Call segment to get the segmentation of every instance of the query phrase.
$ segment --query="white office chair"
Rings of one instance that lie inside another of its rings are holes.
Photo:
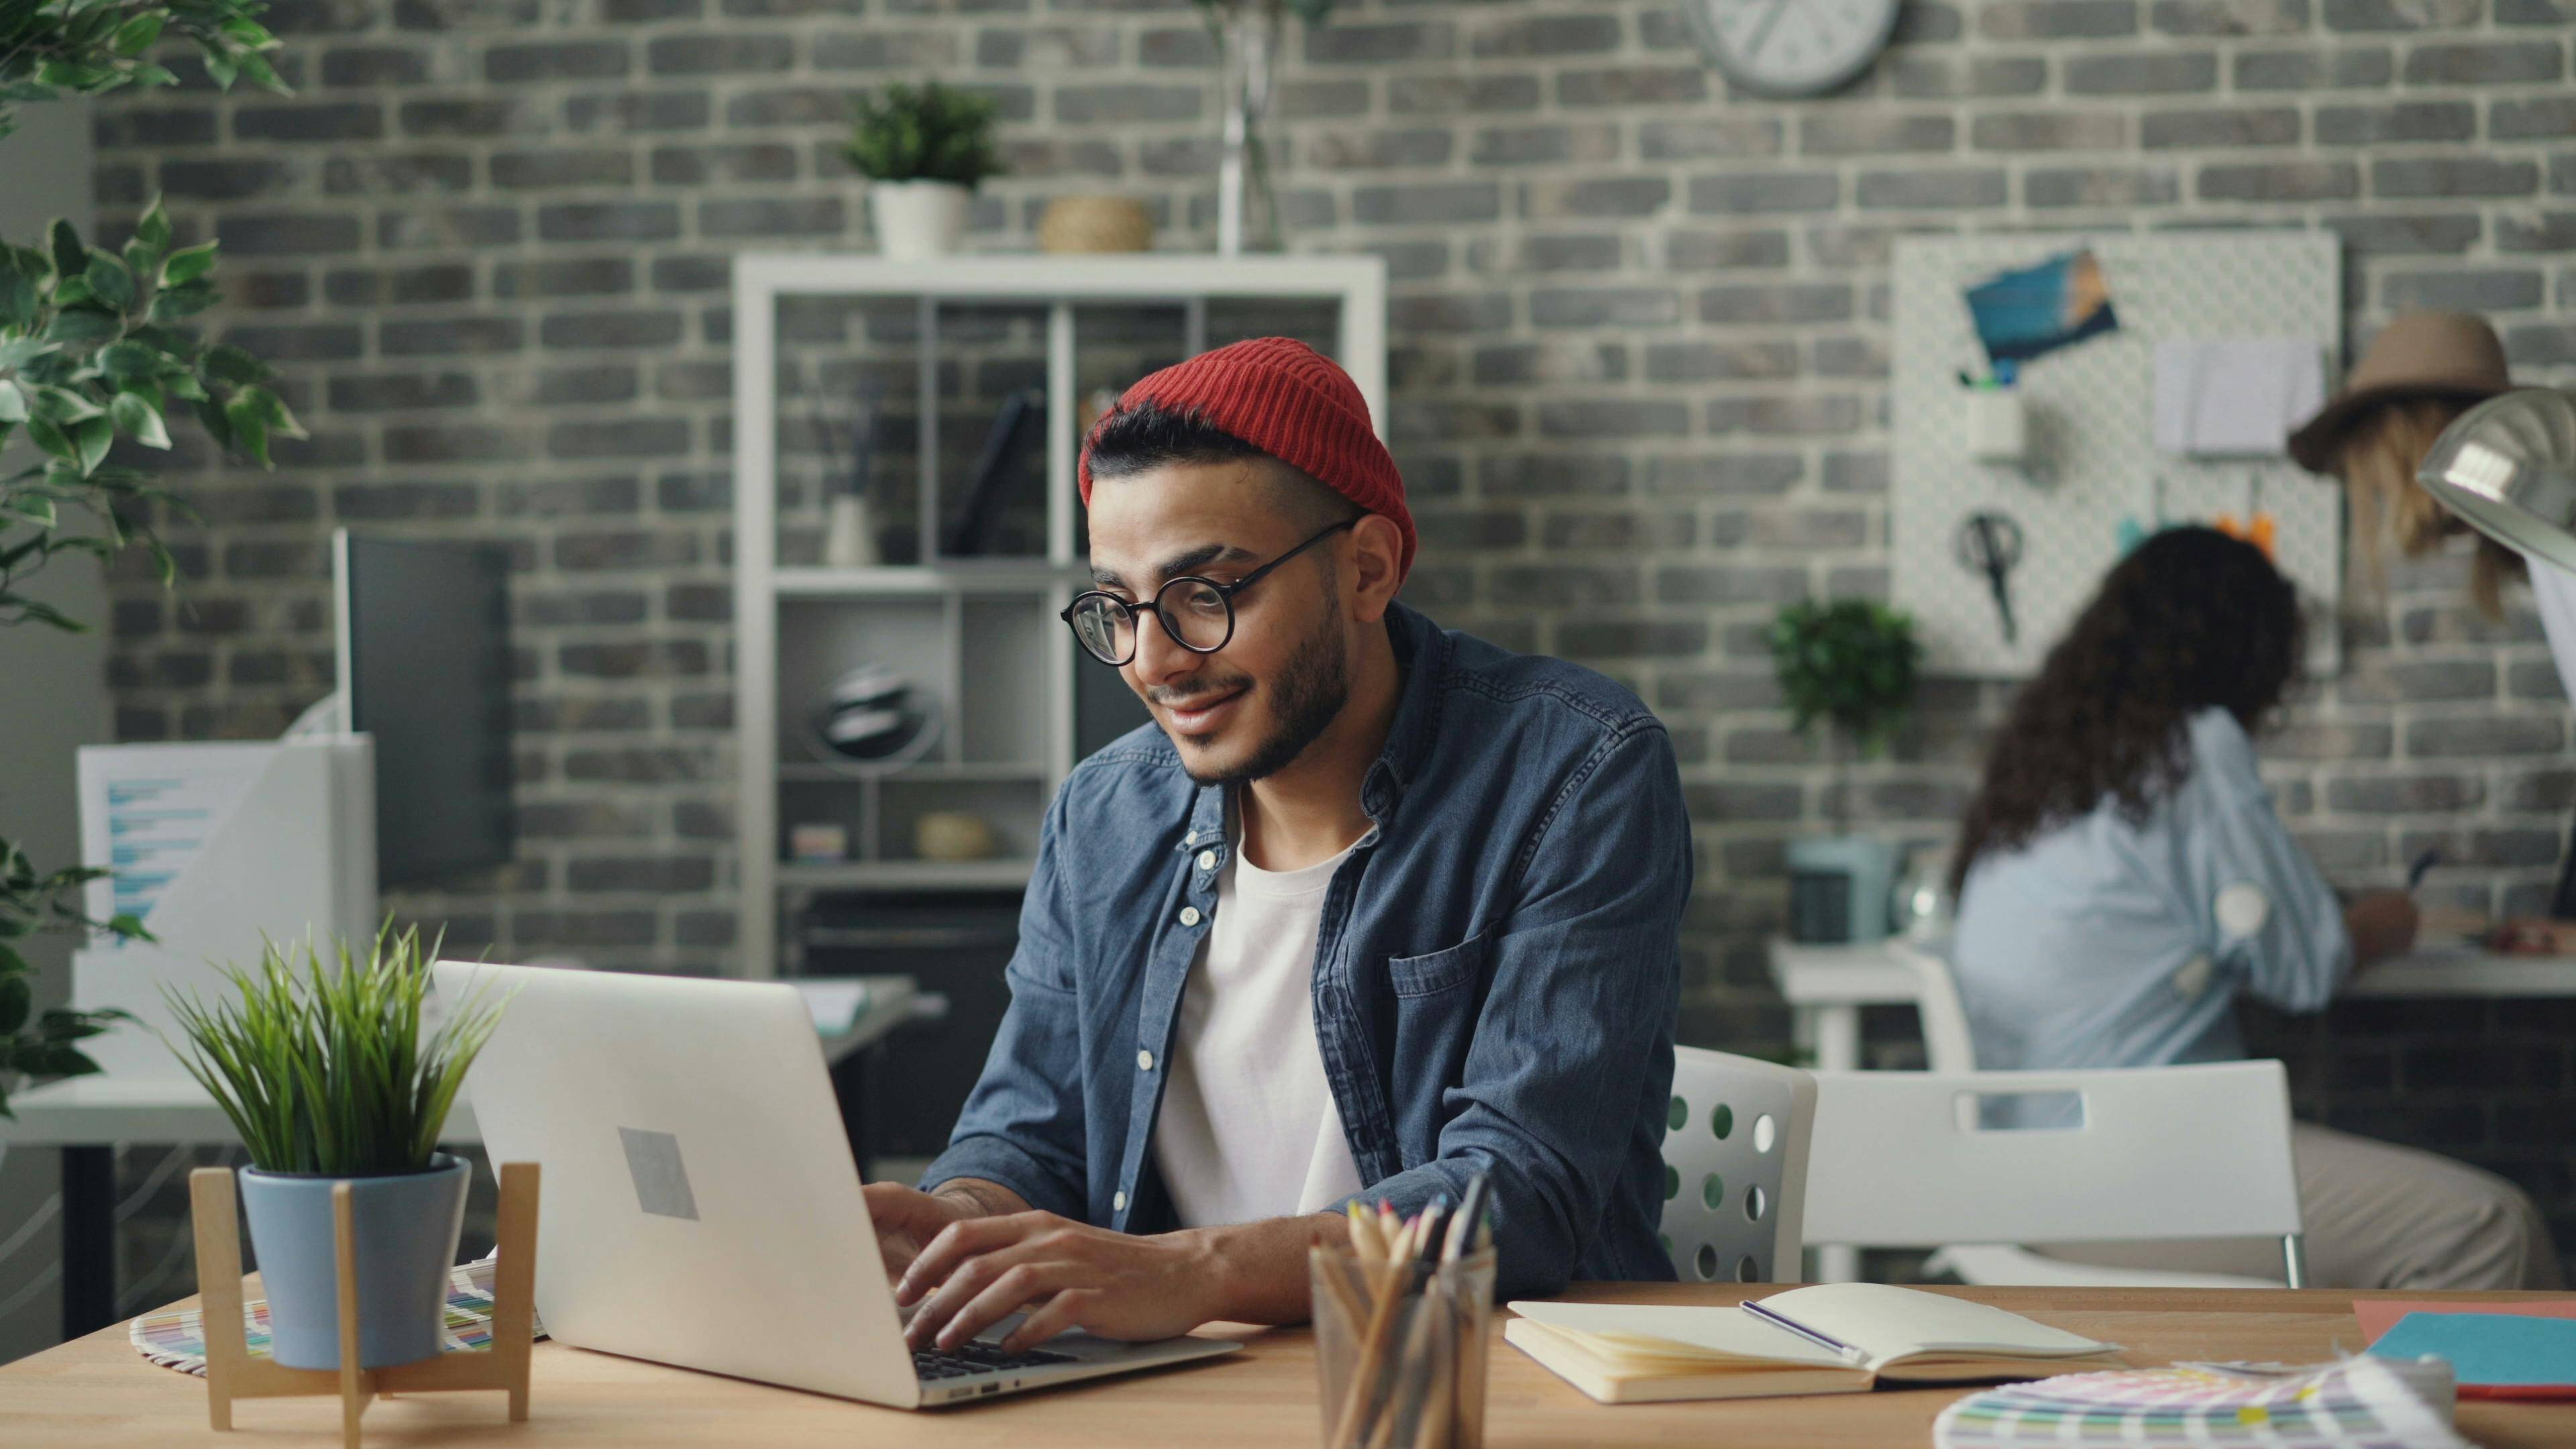
[[[1952,1273],[1969,1284],[1985,1286],[2186,1287],[2239,1288],[2281,1286],[2273,1280],[2233,1275],[2086,1264],[2048,1257],[2014,1244],[1954,1244],[1945,1246],[1925,1264],[1927,1271]],[[1891,953],[1915,969],[1918,985],[1917,1005],[1930,1071],[1962,1074],[1976,1070],[1973,1041],[1955,980],[1946,961],[1938,953],[1899,942],[1891,944]]]
[[[1662,1151],[1667,1169],[1659,1235],[1682,1281],[1774,1282],[1799,1280],[1806,1176],[1817,1089],[1812,1073],[1755,1059],[1686,1046],[1677,1048],[1672,1102]]]
[[[2156,1068],[1982,1073],[1836,1072],[1815,1074],[1817,1099],[1802,1230],[1811,1242],[1893,1247],[2268,1237],[2281,1241],[2288,1286],[2303,1285],[2302,1221],[2292,1157],[2286,1071],[2276,1060]],[[2048,1093],[2048,1106],[2068,1106],[2067,1125],[2026,1128],[1989,1126],[1986,1103]],[[2083,1266],[2023,1256],[2069,1272],[2039,1281],[2099,1283]],[[2151,1281],[2164,1285],[2209,1284],[2219,1276],[2162,1274]],[[2142,1281],[2123,1269],[2117,1282]]]

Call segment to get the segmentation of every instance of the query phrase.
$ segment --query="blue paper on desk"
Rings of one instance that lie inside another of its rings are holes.
[[[2457,1381],[2463,1384],[2536,1386],[2576,1384],[2576,1319],[2476,1313],[2415,1313],[2409,1313],[2368,1348],[2372,1355],[2405,1360],[2430,1354],[2450,1361]]]

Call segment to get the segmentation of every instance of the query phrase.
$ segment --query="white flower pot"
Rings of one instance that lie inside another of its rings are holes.
[[[956,253],[967,225],[972,194],[969,188],[948,181],[872,182],[868,191],[873,226],[881,253],[891,260],[919,260]]]

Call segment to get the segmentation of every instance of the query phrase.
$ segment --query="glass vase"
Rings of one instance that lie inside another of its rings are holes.
[[[1279,223],[1267,152],[1266,125],[1274,95],[1277,60],[1282,36],[1281,16],[1276,4],[1256,0],[1232,8],[1216,29],[1220,48],[1222,128],[1218,194],[1218,254],[1231,257],[1252,250],[1276,250],[1279,240]]]

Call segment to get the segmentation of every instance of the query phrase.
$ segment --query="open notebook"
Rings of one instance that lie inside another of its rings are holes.
[[[1616,1403],[1865,1391],[1879,1381],[1939,1382],[2032,1376],[2065,1369],[2119,1366],[2117,1348],[1997,1308],[1940,1294],[1875,1284],[1835,1284],[1796,1289],[1737,1306],[1687,1307],[1514,1301],[1505,1339],[1598,1401]]]

